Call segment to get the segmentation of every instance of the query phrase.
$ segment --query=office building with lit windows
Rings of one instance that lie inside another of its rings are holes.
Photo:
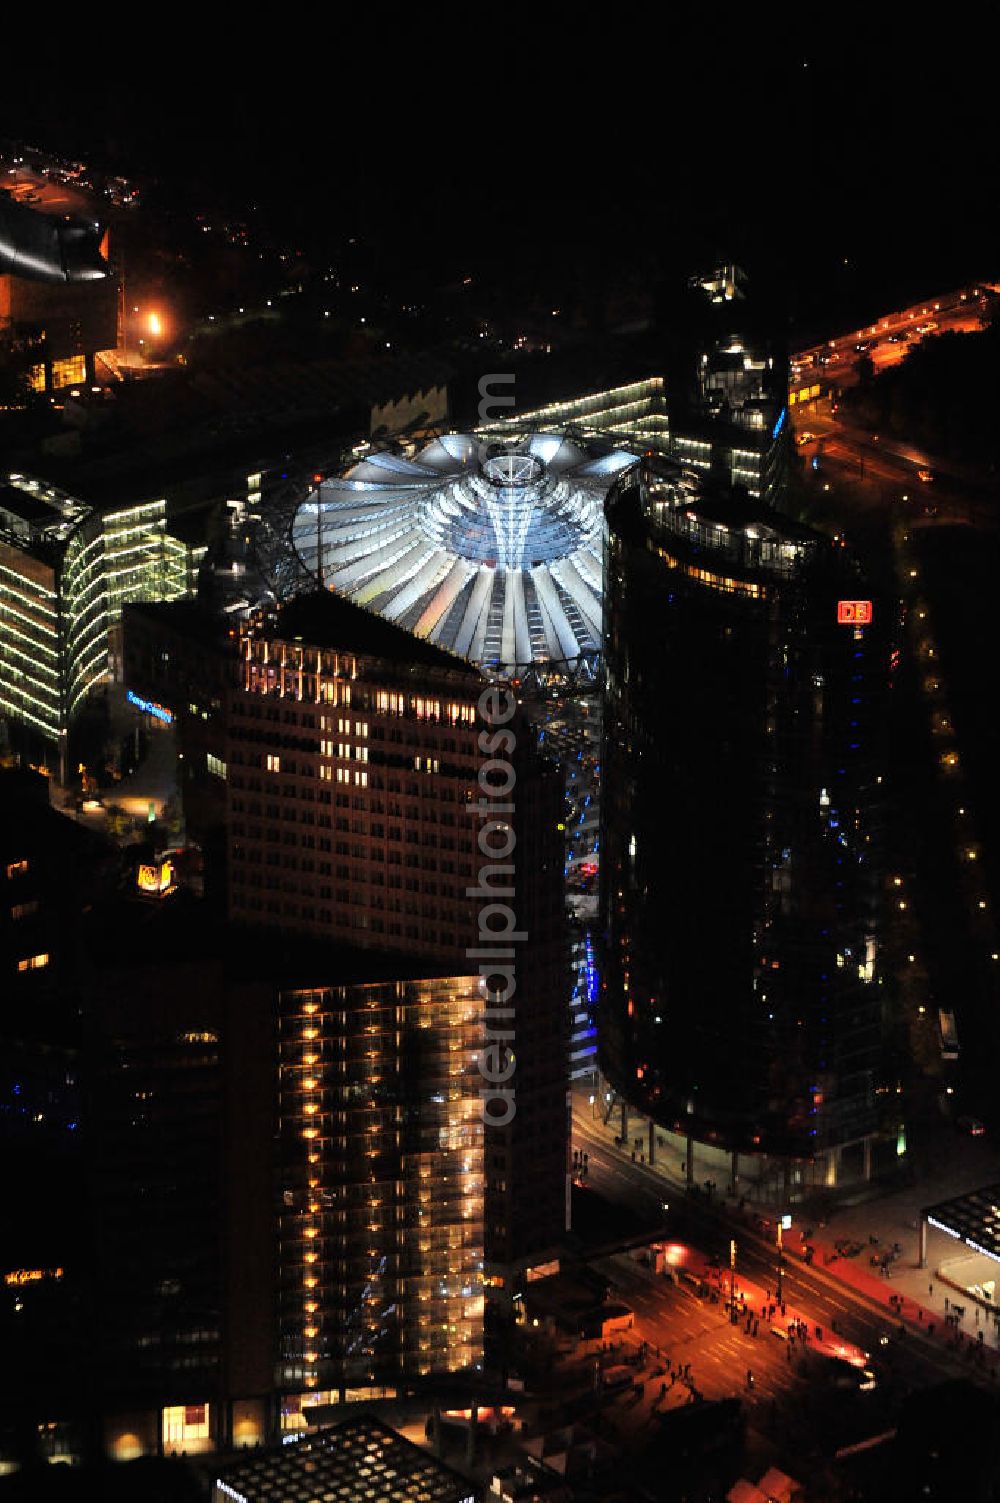
[[[58,768],[66,734],[91,688],[112,676],[121,649],[117,635],[123,604],[132,600],[181,598],[192,590],[198,553],[170,533],[164,499],[97,510],[49,483],[13,473],[0,484],[0,709],[35,758]]]
[[[850,550],[744,497],[691,496],[672,471],[654,463],[623,478],[609,497],[602,764],[600,1053],[602,1070],[619,1097],[692,1153],[716,1155],[745,1193],[794,1197],[809,1187],[869,1178],[897,1155],[897,1124],[879,1116],[877,1095],[883,1034],[880,982],[880,818],[894,605],[871,589]]]
[[[769,504],[776,504],[788,466],[788,359],[779,342],[757,330],[743,307],[741,294],[719,290],[732,286],[730,274],[740,269],[731,267],[693,283],[694,312],[688,309],[663,356],[663,374],[549,404],[489,423],[483,430],[488,436],[559,429],[576,442],[614,443],[622,453],[668,456],[716,486],[731,488]]]
[[[395,956],[281,938],[258,928],[219,929],[206,905],[182,896],[140,911],[123,904],[94,915],[84,943],[93,965],[86,992],[90,1020],[83,1064],[87,1176],[94,1236],[92,1301],[101,1316],[89,1356],[91,1401],[109,1454],[121,1459],[186,1450],[190,1454],[259,1445],[308,1426],[311,1408],[417,1391],[444,1375],[475,1371],[483,1361],[484,1133],[479,1094],[484,1002],[478,975],[454,975]]]
[[[285,1393],[318,1396],[332,1390],[333,1402],[479,1366],[483,1351],[484,1132],[476,1060],[482,1045],[484,999],[477,976],[281,991],[278,1003],[281,1183],[278,1253],[279,1386]],[[292,1403],[285,1402],[287,1427],[306,1423]]]
[[[778,503],[788,464],[788,351],[774,333],[776,321],[771,313],[761,307],[753,283],[740,266],[728,264],[691,277],[674,310],[678,330],[670,351],[670,455],[700,474],[716,489],[726,489],[772,506]]]
[[[470,949],[479,944],[479,770],[484,760],[480,698],[489,684],[477,667],[329,591],[316,592],[234,624],[186,601],[129,607],[125,636],[126,683],[136,697],[174,718],[184,767],[182,787],[188,829],[206,850],[206,882],[233,923],[257,926],[280,942],[321,942],[395,954],[445,977],[468,974]],[[515,1269],[558,1244],[567,1226],[567,1033],[570,986],[563,890],[563,780],[561,770],[538,753],[535,734],[519,708],[510,722],[516,739],[509,756],[517,784],[509,821],[514,838],[511,905],[528,937],[517,953],[516,1015],[518,1106],[513,1120],[487,1130],[485,1249],[493,1289],[509,1290]]]
[[[624,450],[651,450],[664,455],[669,453],[670,435],[667,386],[661,374],[610,388],[556,401],[506,417],[496,418],[485,424],[481,432],[487,436],[562,430],[574,438],[606,443],[614,442]]]
[[[479,764],[477,703],[484,684],[473,667],[329,593],[292,600],[275,618],[258,617],[240,628],[239,688],[230,696],[223,761],[229,802],[229,915],[236,921],[268,924],[347,943],[366,942],[415,955],[459,957],[475,924],[473,901],[464,890],[475,883],[476,779]]]

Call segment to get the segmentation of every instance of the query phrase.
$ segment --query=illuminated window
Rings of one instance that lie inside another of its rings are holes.
[[[210,1438],[209,1421],[209,1404],[167,1406],[162,1412],[162,1440],[165,1448],[175,1449],[190,1448],[192,1442],[205,1441]]]
[[[29,367],[27,374],[28,384],[31,390],[37,393],[42,393],[45,389],[45,369],[44,364],[36,364]]]
[[[15,920],[23,918],[37,912],[39,908],[39,904],[38,900],[32,900],[11,906],[11,918]]]
[[[29,867],[29,863],[27,859],[22,859],[7,865],[6,872],[7,878],[11,880],[14,876],[28,872]]]
[[[52,386],[56,389],[62,388],[86,381],[86,363],[84,355],[79,355],[52,362]]]
[[[227,765],[222,759],[211,753],[207,753],[206,758],[208,772],[223,779],[227,779],[228,773]]]
[[[18,960],[17,966],[18,972],[25,972],[46,967],[49,963],[50,958],[48,953],[44,952],[36,955]]]
[[[276,772],[280,771],[280,756],[276,754],[267,754],[266,765],[268,771]]]

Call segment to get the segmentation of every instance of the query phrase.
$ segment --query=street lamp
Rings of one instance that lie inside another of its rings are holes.
[[[777,1224],[777,1248],[778,1252],[777,1275],[777,1284],[776,1291],[778,1305],[782,1305],[783,1295],[783,1231],[790,1229],[792,1222],[792,1216],[786,1213],[779,1218]]]

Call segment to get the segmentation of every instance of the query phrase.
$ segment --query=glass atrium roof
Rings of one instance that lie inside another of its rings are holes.
[[[506,669],[538,662],[572,660],[601,647],[603,499],[617,472],[635,462],[635,455],[619,450],[596,452],[560,434],[542,432],[502,441],[455,433],[435,439],[410,460],[387,452],[367,457],[341,478],[323,481],[298,509],[292,525],[292,540],[305,567],[326,585],[439,645],[479,663]]]

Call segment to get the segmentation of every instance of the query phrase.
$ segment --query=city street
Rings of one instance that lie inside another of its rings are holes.
[[[988,306],[989,295],[995,288],[986,285],[961,289],[883,316],[871,324],[792,354],[792,389],[811,385],[817,380],[842,386],[856,382],[856,362],[862,353],[869,354],[877,371],[899,363],[911,346],[927,335],[948,332],[970,332],[982,326],[980,316]]]
[[[793,354],[790,393],[798,453],[810,464],[823,488],[845,481],[853,484],[852,502],[884,512],[887,504],[899,507],[899,519],[919,528],[956,522],[995,527],[994,487],[983,482],[982,472],[887,434],[874,433],[835,400],[838,392],[858,383],[857,361],[864,355],[871,359],[876,374],[904,360],[906,353],[924,338],[948,332],[973,332],[981,328],[993,302],[996,288],[986,285],[963,289],[882,317],[870,325]],[[818,386],[821,394],[803,401],[807,391]]]
[[[798,410],[795,418],[799,454],[811,465],[821,485],[844,480],[854,486],[854,500],[883,510],[887,502],[899,507],[899,519],[918,527],[962,522],[995,526],[994,490],[975,478],[967,468],[896,439],[877,435],[852,420],[843,408],[824,398]]]
[[[916,1306],[904,1311],[904,1322],[883,1302],[841,1280],[821,1266],[807,1267],[798,1251],[803,1229],[800,1224],[786,1234],[783,1264],[783,1289],[786,1301],[802,1311],[810,1326],[837,1333],[869,1354],[881,1382],[897,1384],[901,1391],[976,1371],[969,1359],[947,1347],[943,1317],[947,1290],[938,1285],[934,1296],[919,1292],[933,1282],[933,1260],[949,1239],[932,1244],[932,1273],[912,1269],[915,1234],[910,1231],[910,1274],[904,1281],[902,1271],[886,1284],[885,1299],[896,1293],[919,1299],[937,1318],[936,1333],[930,1337],[915,1318]],[[611,1202],[625,1205],[645,1219],[658,1238],[688,1242],[728,1266],[730,1238],[737,1240],[737,1275],[774,1289],[777,1273],[777,1249],[763,1233],[759,1217],[750,1218],[724,1197],[685,1194],[678,1174],[630,1161],[625,1151],[614,1147],[613,1131],[594,1118],[586,1091],[574,1092],[573,1147],[588,1154],[587,1185]],[[888,1200],[856,1208],[849,1224],[881,1225],[893,1203]],[[832,1241],[840,1235],[840,1217],[835,1230],[816,1233]],[[992,1376],[998,1362],[995,1352],[987,1370]]]

